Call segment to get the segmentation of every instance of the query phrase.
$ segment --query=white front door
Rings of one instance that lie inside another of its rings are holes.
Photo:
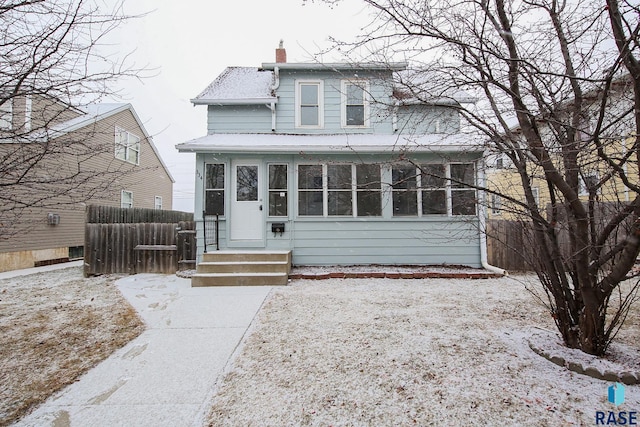
[[[232,181],[230,239],[236,241],[251,241],[255,243],[263,241],[264,214],[263,209],[263,197],[260,183],[261,171],[261,167],[259,163],[254,161],[236,161],[232,163]]]

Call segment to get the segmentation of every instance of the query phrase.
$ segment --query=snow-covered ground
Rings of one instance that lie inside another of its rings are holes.
[[[330,426],[481,425],[582,426],[596,425],[596,411],[640,411],[640,385],[626,386],[626,402],[617,408],[607,400],[607,389],[612,383],[577,374],[550,362],[530,350],[529,339],[540,345],[554,346],[554,326],[548,311],[525,289],[539,290],[534,276],[518,276],[514,278],[475,280],[436,279],[420,280],[365,279],[293,280],[291,286],[274,289],[213,401],[210,426],[317,425]],[[627,326],[619,335],[620,345],[612,347],[611,361],[599,361],[599,368],[640,371],[640,307],[636,304]],[[571,360],[573,352],[557,346],[555,352]]]

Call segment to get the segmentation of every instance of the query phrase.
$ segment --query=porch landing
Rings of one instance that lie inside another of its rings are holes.
[[[191,279],[191,287],[216,286],[256,286],[265,285],[269,286],[286,285],[291,268],[291,251],[239,251],[226,250],[204,253],[201,261],[197,266],[196,272]]]

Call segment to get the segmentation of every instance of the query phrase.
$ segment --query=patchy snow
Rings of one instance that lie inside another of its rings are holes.
[[[406,150],[413,152],[458,152],[481,153],[484,148],[481,141],[471,139],[468,135],[461,134],[391,135],[377,134],[316,134],[312,135],[292,134],[211,134],[179,144],[175,147],[182,152],[194,152],[212,150],[219,152],[254,152],[258,149],[262,152],[281,152],[298,153],[309,152],[336,153],[343,152],[347,153],[360,152],[391,153]]]
[[[235,100],[265,98],[272,98],[273,71],[264,71],[254,67],[227,67],[206,89],[195,98],[195,100],[207,101],[210,100]]]
[[[486,280],[420,279],[411,280],[365,279],[294,280],[289,287],[275,288],[259,315],[255,325],[213,401],[209,422],[211,426],[310,425],[479,425],[582,426],[594,425],[596,411],[640,410],[640,385],[626,386],[626,402],[617,408],[607,401],[607,389],[611,383],[575,373],[552,363],[530,349],[529,340],[555,329],[550,314],[524,287],[540,292],[532,276]],[[610,362],[631,370],[637,360],[640,326],[640,316],[634,315],[620,335],[622,355]],[[564,357],[571,357],[571,350],[559,348]]]

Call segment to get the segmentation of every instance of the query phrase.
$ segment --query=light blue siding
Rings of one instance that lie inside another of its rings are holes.
[[[353,265],[370,264],[465,265],[475,267],[481,267],[479,221],[477,216],[463,217],[434,216],[416,217],[393,217],[390,208],[389,191],[383,192],[383,217],[297,217],[296,169],[299,159],[292,155],[263,155],[251,154],[251,158],[261,158],[263,194],[267,194],[267,166],[271,163],[288,164],[288,217],[269,217],[266,208],[264,216],[264,248],[271,250],[292,250],[294,265]],[[196,220],[201,219],[204,190],[204,172],[206,163],[222,163],[226,165],[225,188],[225,202],[226,216],[221,219],[219,240],[221,249],[255,249],[255,246],[244,248],[228,241],[229,222],[234,219],[229,216],[230,198],[230,161],[244,156],[237,155],[198,154],[196,160]],[[382,156],[369,156],[361,157],[345,155],[327,157],[322,161],[339,162],[384,162],[395,160]],[[198,225],[198,260],[204,251],[202,228]],[[424,154],[414,159],[418,162],[441,160],[439,155]],[[275,234],[270,230],[273,222],[285,223],[285,233]],[[467,154],[456,158],[460,161],[474,161],[477,157]],[[391,178],[383,176],[383,182]]]
[[[221,133],[271,133],[272,124],[271,111],[266,105],[252,105],[248,106],[208,106],[208,134]]]
[[[374,264],[398,265],[407,264],[430,265],[444,264],[480,267],[479,237],[477,221],[416,221],[320,221],[316,222],[298,221],[295,226],[295,240],[293,250],[293,264],[298,265],[351,265]]]

